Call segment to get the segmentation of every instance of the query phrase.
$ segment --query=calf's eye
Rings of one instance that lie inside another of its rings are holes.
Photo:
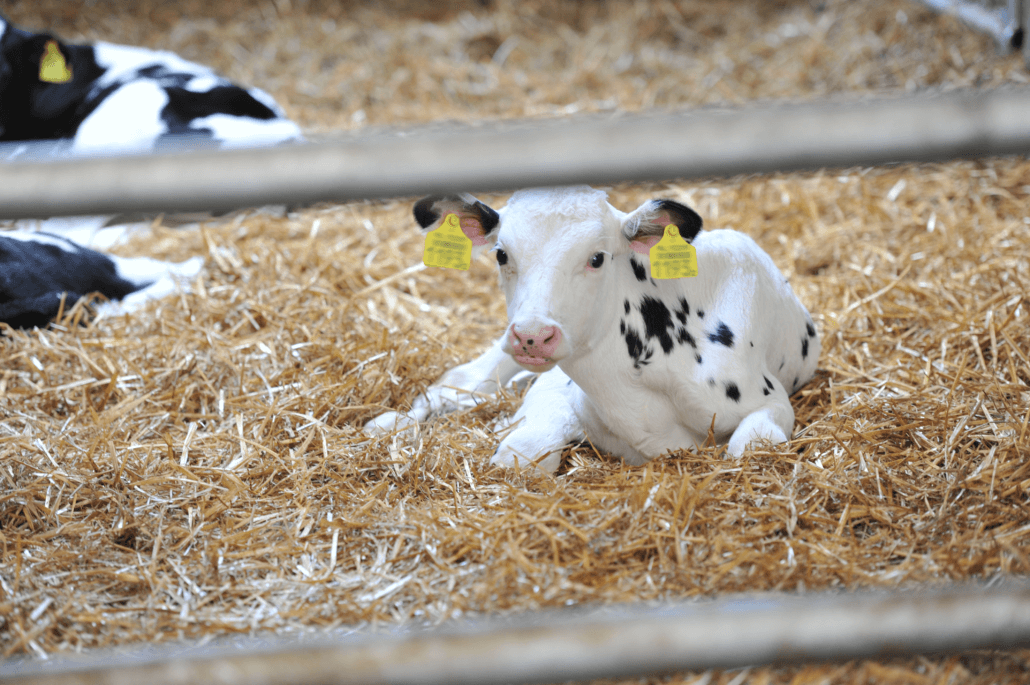
[[[496,252],[496,257],[497,263],[501,266],[505,265],[508,261],[508,257],[505,251],[499,248]]]
[[[591,258],[590,262],[590,266],[595,269],[599,268],[604,264],[605,254],[602,252],[598,252]]]

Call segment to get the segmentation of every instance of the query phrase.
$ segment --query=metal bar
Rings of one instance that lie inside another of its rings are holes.
[[[971,27],[993,36],[999,53],[1008,54],[1013,50],[1016,32],[1020,25],[1012,9],[1013,2],[1009,2],[1007,7],[992,10],[983,3],[969,0],[920,0],[926,5],[940,13],[952,15]]]
[[[771,105],[731,111],[702,110],[684,114],[593,116],[538,122],[507,122],[361,134],[323,142],[264,149],[192,152],[146,156],[0,164],[0,218],[140,212],[223,210],[266,204],[299,204],[462,190],[499,190],[530,186],[653,180],[912,161],[927,161],[1001,154],[1023,154],[1030,151],[1030,88],[961,92],[854,102]]]
[[[291,642],[247,639],[215,646],[166,648],[145,646],[132,653],[96,653],[76,661],[0,663],[0,680],[11,685],[190,685],[204,683],[260,685],[313,685],[375,683],[434,685],[537,683],[610,678],[676,671],[742,667],[770,663],[881,657],[990,648],[999,649],[1030,646],[1030,583],[1011,581],[998,587],[958,586],[931,592],[870,592],[800,596],[772,594],[650,607],[611,607],[588,613],[544,612],[464,624],[455,628]]]

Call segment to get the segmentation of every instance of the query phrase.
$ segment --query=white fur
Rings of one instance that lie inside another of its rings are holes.
[[[546,364],[526,367],[544,373],[531,388],[514,419],[515,427],[502,441],[492,463],[525,466],[530,463],[549,473],[558,468],[560,449],[571,441],[588,438],[597,448],[637,465],[671,450],[692,448],[706,442],[710,427],[731,456],[738,457],[754,441],[785,442],[792,432],[794,415],[788,395],[814,375],[820,349],[819,338],[807,335],[812,320],[768,255],[748,236],[729,230],[702,231],[695,239],[699,276],[690,279],[652,280],[647,256],[633,252],[629,238],[638,222],[649,220],[655,212],[651,201],[627,215],[608,204],[605,193],[587,188],[520,190],[501,211],[497,245],[509,258],[499,271],[508,306],[509,330],[484,356],[449,373],[416,401],[419,421],[437,410],[447,380],[452,395],[478,387],[494,388],[516,372],[510,357],[503,359],[500,352],[513,353],[509,335],[513,327],[559,327],[562,339]],[[680,341],[666,355],[657,336],[647,340],[640,305],[645,295],[665,303],[671,312],[683,297],[691,309],[684,325],[674,316],[673,336],[681,328],[696,341],[696,347]],[[651,354],[635,365],[619,323],[638,332]],[[732,347],[710,339],[722,323],[734,334]],[[630,266],[631,257],[646,268],[648,277],[639,282]],[[589,260],[600,251],[606,260],[599,270],[588,268]],[[807,356],[802,356],[802,339],[807,340]],[[371,429],[387,427],[372,421]]]
[[[142,80],[124,85],[106,97],[100,104],[79,126],[74,138],[73,153],[94,152],[117,153],[150,152],[162,134],[166,132],[166,127],[160,118],[160,113],[168,101],[168,96],[158,84],[152,81]]]
[[[166,124],[161,120],[161,111],[167,103],[167,96],[158,81],[136,73],[142,68],[158,65],[172,72],[191,76],[184,87],[188,90],[201,93],[217,86],[227,86],[232,84],[208,67],[188,61],[171,52],[99,42],[94,44],[94,58],[105,71],[92,88],[93,94],[120,83],[80,125],[74,138],[72,153],[131,153],[152,151],[160,136],[168,133]],[[304,140],[298,125],[286,118],[282,109],[271,96],[257,88],[248,88],[247,92],[274,112],[280,118],[264,120],[224,114],[201,118],[191,122],[191,129],[211,129],[215,141],[223,147],[257,146]]]
[[[180,263],[164,262],[145,257],[130,258],[108,255],[115,263],[117,273],[123,278],[139,286],[146,285],[141,289],[131,293],[121,300],[104,303],[97,308],[99,317],[108,317],[133,312],[152,300],[159,299],[180,292],[189,292],[191,283],[201,272],[204,262],[203,257],[194,257]]]
[[[120,45],[100,41],[93,44],[94,50],[94,58],[99,66],[106,70],[98,81],[98,86],[102,88],[125,80],[138,70],[156,64],[160,64],[172,71],[221,80],[211,68],[188,61],[169,51],[154,50],[135,46]]]

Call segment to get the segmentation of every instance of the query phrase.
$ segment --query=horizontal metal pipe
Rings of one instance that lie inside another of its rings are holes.
[[[0,680],[13,685],[181,685],[207,683],[251,685],[405,684],[433,685],[537,683],[621,677],[684,670],[743,667],[770,663],[881,657],[990,648],[1030,647],[1030,585],[1022,579],[991,588],[965,585],[932,591],[867,592],[800,596],[772,594],[656,606],[615,606],[589,612],[550,611],[466,623],[443,629],[290,641],[247,638],[201,647],[138,647],[132,652],[105,652],[48,662],[0,662]]]
[[[499,122],[468,126],[438,126],[415,130],[368,132],[321,142],[265,149],[184,152],[146,156],[0,164],[0,218],[139,212],[222,210],[267,204],[291,204],[412,195],[435,192],[502,190],[529,186],[655,180],[911,161],[928,161],[1001,154],[1026,154],[1030,149],[1030,88],[964,92],[865,101],[764,106],[728,111],[710,109],[678,114],[590,116],[538,122]]]

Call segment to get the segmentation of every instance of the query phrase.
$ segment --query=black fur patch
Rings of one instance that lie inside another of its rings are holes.
[[[698,309],[697,312],[697,316],[702,319],[704,318],[705,314],[704,310]]]
[[[702,363],[702,359],[701,355],[696,353],[695,356],[696,361],[699,365],[700,364]]]
[[[681,324],[685,324],[690,312],[689,304],[682,296],[679,300],[679,309],[676,310],[675,315]]]
[[[645,336],[647,340],[657,338],[665,354],[670,354],[675,347],[670,332],[673,327],[670,311],[663,301],[645,295],[641,300],[639,307],[645,326]]]
[[[626,342],[626,350],[633,359],[633,366],[640,369],[641,357],[644,353],[644,342],[635,330],[628,329],[624,335]]]
[[[696,350],[697,346],[696,340],[694,338],[684,327],[680,327],[677,332],[677,341],[681,344],[687,344]]]
[[[773,384],[768,378],[763,375],[763,379],[765,383],[766,386],[770,391],[774,389],[774,385]]]
[[[418,201],[413,208],[413,213],[417,223],[424,229],[430,227],[440,216],[439,212],[435,211],[433,205],[438,201],[444,199],[444,196],[427,196]]]
[[[770,390],[767,388],[763,388],[763,394],[764,396],[768,396],[770,394]]]
[[[803,359],[807,358],[809,346],[809,340],[807,337],[802,339],[801,352],[802,350],[802,357]]]
[[[809,337],[816,337],[816,332],[812,323],[810,322],[806,324],[806,331]]]
[[[721,344],[729,348],[733,348],[734,338],[734,334],[725,323],[720,322],[715,333],[709,333],[707,337],[712,342]]]
[[[631,310],[631,306],[627,298],[625,301],[624,299],[624,313],[629,314]]]
[[[730,399],[734,401],[739,403],[741,395],[738,386],[734,383],[727,383],[726,386],[726,396]]]
[[[626,329],[625,321],[624,319],[620,319],[620,333],[621,335],[625,335]]]
[[[277,116],[271,109],[251,96],[239,86],[217,86],[205,92],[194,92],[182,87],[165,87],[168,98],[168,103],[160,114],[172,133],[183,130],[195,119],[223,113],[235,116],[266,120],[273,119]]]
[[[647,279],[647,275],[644,266],[631,257],[630,259],[630,263],[633,269],[634,275],[638,281],[642,282]]]

